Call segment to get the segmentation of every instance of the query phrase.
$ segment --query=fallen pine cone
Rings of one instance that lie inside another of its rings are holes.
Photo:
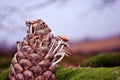
[[[63,58],[66,53],[63,53],[63,51],[66,51],[62,49],[68,45],[66,42],[69,40],[66,37],[62,36],[53,37],[55,36],[49,32],[51,32],[51,30],[47,25],[47,24],[40,19],[37,20],[30,21],[26,21],[26,25],[28,28],[27,32],[27,36],[23,38],[23,41],[21,42],[18,41],[17,44],[17,52],[14,56],[11,62],[10,71],[8,76],[10,80],[55,80],[55,69],[56,63],[57,63]],[[57,55],[61,55],[61,56],[60,60],[56,60]]]

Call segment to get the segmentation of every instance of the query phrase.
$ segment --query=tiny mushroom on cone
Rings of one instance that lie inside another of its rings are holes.
[[[68,38],[62,35],[63,36],[57,36],[59,37],[64,41],[66,42],[69,41]]]

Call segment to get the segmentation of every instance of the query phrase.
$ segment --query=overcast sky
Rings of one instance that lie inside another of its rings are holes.
[[[71,41],[82,40],[88,38],[103,38],[112,36],[120,34],[120,0],[110,0],[112,2],[107,2],[108,0],[66,0],[64,3],[64,0],[58,0],[52,3],[53,2],[46,2],[47,0],[2,0],[0,2],[0,22],[1,20],[0,27],[0,41],[6,40],[7,43],[12,43],[12,44],[19,40],[21,41],[26,34],[26,28],[24,22],[26,20],[30,20],[39,19],[39,18],[46,22],[51,29],[52,29],[52,33],[55,35],[64,35],[68,37]]]

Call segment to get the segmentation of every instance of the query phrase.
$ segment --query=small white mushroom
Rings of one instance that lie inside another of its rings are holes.
[[[50,43],[50,48],[48,52],[49,53],[53,51],[54,49],[54,47],[57,43],[56,38],[55,36],[52,40],[51,45]]]
[[[46,38],[42,40],[39,47],[45,46],[48,47],[49,41],[49,40],[50,39]]]
[[[53,58],[52,65],[54,66],[55,65],[62,60],[64,56],[68,56],[71,55],[70,52],[69,52],[65,50],[60,50],[62,51],[58,51],[54,56],[54,60]],[[57,61],[55,61],[57,56],[61,56],[60,57]]]
[[[29,28],[30,32],[31,35],[33,32],[33,27],[31,25]]]
[[[54,54],[53,53],[49,53],[45,55],[44,59],[45,59],[48,60],[46,59],[51,60],[54,56]]]
[[[59,46],[64,43],[64,45],[60,47],[62,48],[59,49],[62,49],[63,48],[65,44],[64,42],[67,42],[69,40],[64,36],[57,36],[61,39],[58,41],[58,44],[54,50],[53,53],[57,52],[56,51],[59,47]]]
[[[35,27],[38,25],[34,25],[40,23],[41,20],[39,18],[38,20],[26,21],[25,24],[26,22],[26,26],[28,26],[29,30],[28,32],[31,34],[35,32]]]
[[[66,54],[64,55],[68,57],[72,54],[68,51],[63,49],[62,52],[63,50]]]
[[[63,51],[61,51],[59,52],[54,55],[54,59],[53,59],[52,63],[53,67],[55,65],[62,60],[65,55],[65,52]],[[57,56],[61,56],[56,62],[55,60]]]
[[[64,40],[60,39],[62,40],[59,40],[57,45],[53,51],[54,54],[62,42]]]

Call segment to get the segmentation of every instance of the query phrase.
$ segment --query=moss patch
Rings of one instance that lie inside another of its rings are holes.
[[[56,72],[56,74],[57,80],[119,80],[120,76],[120,67],[115,67],[113,68],[68,68],[70,69],[66,68],[58,68]]]
[[[91,68],[87,67],[75,68],[76,67],[72,68],[69,68],[57,67],[56,74],[56,80],[120,80],[120,67],[116,67],[106,68],[101,67],[99,68]],[[7,77],[8,77],[9,69],[7,68],[8,69],[4,69],[3,71],[0,75],[0,80],[8,80]]]
[[[8,77],[9,69],[7,68],[8,69],[4,69],[0,75],[0,80],[8,80]]]
[[[99,54],[90,58],[86,60],[81,63],[81,66],[86,67],[90,66],[91,67],[111,67],[120,66],[120,54],[116,53],[112,53],[114,54]]]

